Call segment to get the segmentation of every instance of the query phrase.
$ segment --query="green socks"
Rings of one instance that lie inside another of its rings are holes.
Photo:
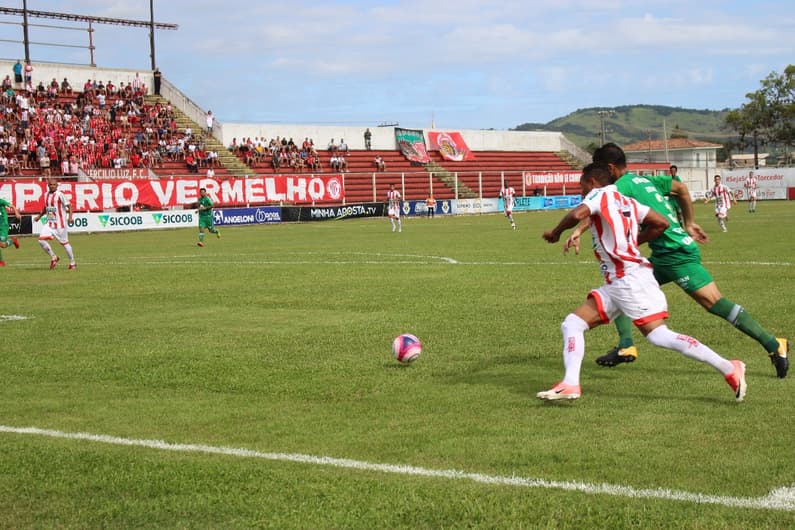
[[[726,320],[738,329],[761,344],[769,353],[778,351],[778,342],[776,338],[765,330],[739,305],[723,297],[710,308],[709,312]]]

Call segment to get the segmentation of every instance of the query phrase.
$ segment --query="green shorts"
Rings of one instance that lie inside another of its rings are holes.
[[[4,226],[0,226],[0,242],[7,243],[8,241],[9,231],[9,227],[10,226],[6,225]]]
[[[213,228],[214,225],[212,216],[210,216],[204,217],[200,216],[198,222],[199,229],[200,228],[206,228],[208,229]]]
[[[699,256],[680,255],[675,260],[671,255],[656,259],[652,256],[650,260],[653,265],[654,275],[660,286],[670,282],[674,282],[688,294],[693,292],[713,282],[713,279],[702,263]]]

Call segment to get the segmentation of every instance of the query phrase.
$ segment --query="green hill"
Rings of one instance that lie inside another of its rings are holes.
[[[676,136],[684,136],[700,140],[723,143],[731,136],[731,132],[725,128],[724,121],[729,109],[719,111],[688,109],[673,107],[649,105],[632,105],[609,108],[594,108],[580,109],[566,116],[553,120],[546,124],[534,123],[525,123],[518,126],[513,130],[522,131],[542,130],[563,132],[572,142],[587,150],[591,144],[597,146],[601,144],[602,118],[604,121],[605,139],[623,145],[646,139],[662,139],[667,132],[667,137]]]

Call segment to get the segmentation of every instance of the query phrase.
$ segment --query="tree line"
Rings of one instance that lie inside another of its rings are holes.
[[[760,148],[766,146],[782,146],[789,153],[795,142],[795,65],[788,65],[782,73],[773,72],[761,81],[761,86],[758,90],[746,94],[746,102],[738,109],[730,111],[727,115],[725,121],[728,128],[737,132],[737,140],[729,147],[741,150],[753,149],[754,157],[754,166],[758,168],[758,153]]]

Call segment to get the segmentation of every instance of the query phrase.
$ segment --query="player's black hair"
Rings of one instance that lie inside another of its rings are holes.
[[[678,167],[676,165],[672,164],[669,169],[672,170],[678,170]]]
[[[613,164],[614,166],[623,168],[626,167],[626,156],[623,150],[617,144],[610,142],[612,143],[607,143],[596,149],[596,150],[592,156],[592,161],[596,163],[607,164]]]
[[[610,185],[613,181],[612,175],[606,164],[594,162],[585,166],[580,179],[581,183],[593,178],[602,185]]]

